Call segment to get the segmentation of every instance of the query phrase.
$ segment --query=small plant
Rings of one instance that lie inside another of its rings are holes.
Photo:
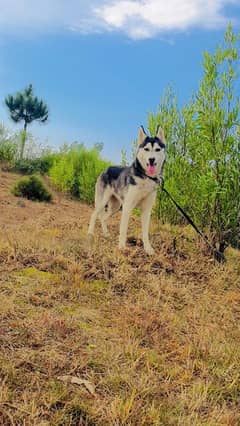
[[[2,168],[7,170],[10,169],[11,169],[12,165],[14,162],[14,158],[16,154],[17,148],[15,144],[10,140],[0,140],[0,163]]]
[[[22,197],[35,201],[43,201],[50,202],[52,199],[52,195],[47,189],[42,181],[38,176],[32,175],[33,176],[21,178],[15,185],[12,190],[12,192],[15,196]]]
[[[10,135],[6,128],[2,125],[0,125],[0,167],[7,170],[11,168],[14,163],[15,157],[16,159],[17,149],[17,145],[14,140]]]

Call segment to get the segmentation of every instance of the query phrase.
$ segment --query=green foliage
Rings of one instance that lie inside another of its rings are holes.
[[[34,121],[38,121],[42,123],[46,122],[48,119],[48,107],[43,101],[38,99],[33,93],[33,88],[31,84],[22,92],[17,92],[16,95],[8,95],[5,99],[5,103],[10,112],[10,116],[13,121],[17,123],[24,120],[24,124],[27,125]]]
[[[81,199],[87,202],[94,202],[95,185],[97,178],[102,171],[111,164],[110,163],[100,158],[99,152],[93,149],[94,150],[87,151],[86,149],[82,149],[82,151],[79,157],[79,169],[78,167],[79,172],[78,179],[79,187],[78,191]]]
[[[17,153],[17,145],[13,139],[12,139],[2,124],[0,127],[0,164],[2,168],[10,169],[13,164]]]
[[[150,132],[154,135],[157,125],[161,124],[166,134],[167,146],[167,160],[165,170],[165,182],[168,190],[197,223],[200,227],[208,229],[214,243],[218,243],[222,251],[230,243],[235,245],[239,243],[240,201],[240,180],[239,176],[240,164],[240,134],[239,130],[240,122],[240,106],[239,99],[235,97],[237,83],[239,83],[237,71],[239,64],[238,40],[229,25],[226,33],[223,45],[217,48],[214,54],[205,53],[203,64],[204,74],[197,93],[191,102],[180,110],[175,97],[171,90],[167,91],[156,114],[150,114],[148,122]],[[158,217],[171,223],[182,223],[183,219],[163,193],[159,191],[155,211]]]
[[[50,176],[52,181],[60,190],[69,192],[80,199],[89,203],[94,201],[95,184],[98,176],[104,169],[111,164],[100,157],[99,150],[95,148],[88,150],[82,145],[75,145],[67,149],[65,146],[64,152],[61,153],[55,158],[54,163],[50,171]]]
[[[50,202],[52,199],[52,195],[45,186],[41,179],[38,176],[32,175],[33,176],[21,178],[15,185],[12,190],[12,192],[15,196],[22,197],[35,201],[43,201]]]

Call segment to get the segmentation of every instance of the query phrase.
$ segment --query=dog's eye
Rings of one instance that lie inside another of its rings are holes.
[[[155,151],[158,152],[162,150],[160,148],[156,148]]]
[[[150,151],[149,148],[144,148],[145,151]]]

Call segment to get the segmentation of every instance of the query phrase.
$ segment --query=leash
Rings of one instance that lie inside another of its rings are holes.
[[[201,230],[200,230],[189,216],[182,208],[174,199],[164,186],[163,180],[161,183],[163,192],[167,195],[177,208],[182,214],[189,223],[205,242],[210,249],[212,254],[216,260],[220,263],[224,262],[225,260],[224,254],[218,251],[209,241],[206,235],[205,236]]]
[[[170,199],[185,218],[193,228],[200,236],[204,241],[211,251],[212,255],[213,255],[214,259],[220,263],[222,263],[226,260],[224,254],[217,250],[209,241],[206,235],[203,234],[203,233],[197,226],[190,217],[183,209],[174,199],[171,195],[166,189],[164,184],[164,180],[163,176],[156,177],[152,177],[144,173],[146,177],[147,177],[159,184],[162,190]]]

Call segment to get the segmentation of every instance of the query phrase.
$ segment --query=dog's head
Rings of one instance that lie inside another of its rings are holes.
[[[141,165],[147,175],[154,177],[158,176],[162,174],[163,165],[165,161],[165,139],[163,129],[159,126],[157,130],[157,133],[155,137],[149,137],[145,132],[143,127],[141,125],[139,132],[139,136],[138,140],[139,144],[137,155],[137,158]]]

